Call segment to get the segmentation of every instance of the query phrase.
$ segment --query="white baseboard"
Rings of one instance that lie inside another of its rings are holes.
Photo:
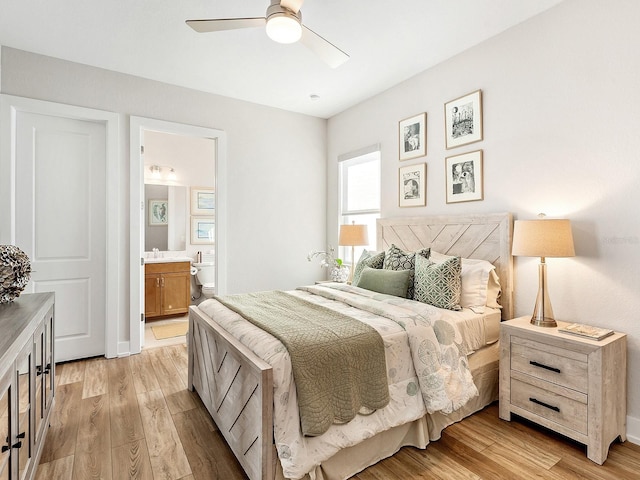
[[[626,422],[627,424],[627,439],[628,441],[637,445],[640,445],[640,418],[630,417],[632,416],[627,416]]]

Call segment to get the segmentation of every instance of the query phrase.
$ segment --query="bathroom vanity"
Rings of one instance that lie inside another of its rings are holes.
[[[190,261],[171,261],[167,259],[163,261],[145,261],[145,319],[150,318],[188,313],[190,302],[191,282]]]

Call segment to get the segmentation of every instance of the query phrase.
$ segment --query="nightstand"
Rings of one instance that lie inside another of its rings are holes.
[[[626,441],[626,334],[617,333],[598,341],[558,332],[558,328],[537,327],[530,324],[530,317],[522,317],[501,323],[501,335],[499,417],[510,422],[512,413],[523,417],[586,445],[588,458],[601,465],[606,460],[611,442],[620,436],[621,441]],[[560,327],[567,322],[557,322]]]

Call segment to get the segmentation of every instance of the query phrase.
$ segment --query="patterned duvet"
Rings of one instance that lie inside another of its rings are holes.
[[[368,324],[379,332],[384,342],[389,390],[391,400],[387,406],[368,415],[359,415],[347,424],[331,426],[325,434],[317,437],[305,437],[301,434],[296,394],[289,356],[281,342],[214,300],[208,300],[200,304],[199,308],[273,367],[274,389],[274,435],[276,447],[285,477],[298,479],[343,448],[351,446],[382,431],[415,420],[428,413],[438,411],[448,413],[461,407],[477,393],[469,370],[463,338],[455,322],[458,312],[447,311],[413,301],[381,294],[343,284],[332,283],[300,288],[289,293],[350,316]]]

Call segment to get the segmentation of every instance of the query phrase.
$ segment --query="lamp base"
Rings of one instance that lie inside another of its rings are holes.
[[[552,318],[545,317],[543,318],[538,318],[534,316],[534,317],[531,318],[530,323],[535,326],[542,327],[557,327],[557,325],[556,321]]]
[[[533,325],[540,327],[557,327],[547,290],[546,265],[543,257],[538,267],[539,277],[539,287],[533,314],[530,323]]]

